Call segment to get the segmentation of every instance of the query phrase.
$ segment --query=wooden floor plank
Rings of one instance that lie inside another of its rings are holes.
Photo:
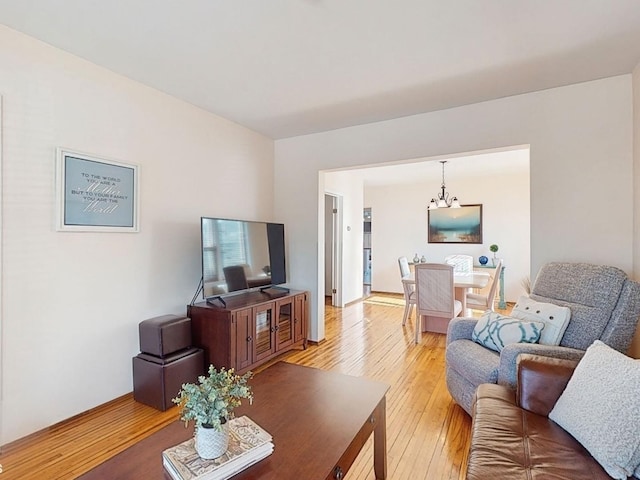
[[[465,477],[471,421],[467,414],[453,402],[446,389],[444,377],[445,335],[424,333],[418,346],[414,342],[414,316],[402,327],[403,306],[392,304],[364,302],[355,303],[342,309],[326,306],[325,331],[326,341],[303,350],[290,352],[277,359],[304,365],[382,381],[391,385],[387,397],[387,423],[388,479],[395,480],[436,479],[461,479]],[[138,403],[128,394],[109,403],[3,447],[0,456],[2,468],[1,480],[24,479],[73,479],[178,418],[175,407],[163,413]],[[373,480],[373,442],[369,439],[346,476],[350,480]],[[394,302],[403,296],[385,295]]]

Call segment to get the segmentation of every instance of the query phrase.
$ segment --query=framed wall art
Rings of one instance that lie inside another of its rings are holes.
[[[57,230],[64,231],[121,232],[139,232],[139,202],[138,193],[139,171],[137,166],[106,159],[58,147],[56,157],[57,195]]]
[[[482,204],[476,205],[465,205],[460,208],[441,208],[428,210],[428,243],[455,243],[482,244],[483,240],[482,235]]]

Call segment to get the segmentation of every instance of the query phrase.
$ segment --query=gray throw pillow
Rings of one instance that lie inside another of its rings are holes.
[[[565,389],[550,413],[549,417],[579,441],[613,478],[623,480],[632,475],[640,475],[640,361],[628,357],[597,340],[589,347],[577,366]]]

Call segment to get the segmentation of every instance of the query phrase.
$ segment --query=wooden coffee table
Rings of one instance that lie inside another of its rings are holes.
[[[275,448],[273,454],[235,476],[233,480],[258,479],[262,480],[275,479],[342,479],[373,431],[374,437],[374,468],[376,479],[386,479],[386,393],[389,387],[382,383],[361,378],[280,362],[259,373],[250,381],[254,395],[253,405],[243,405],[236,410],[236,416],[247,415],[272,435]],[[193,427],[185,428],[183,422],[177,421],[134,445],[80,477],[85,480],[110,478],[115,479],[171,479],[162,466],[162,451],[187,439],[192,435]]]

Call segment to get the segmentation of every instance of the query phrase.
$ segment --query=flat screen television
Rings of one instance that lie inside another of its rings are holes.
[[[276,223],[201,217],[202,274],[204,298],[218,297],[229,293],[275,286],[286,283],[284,224]]]

